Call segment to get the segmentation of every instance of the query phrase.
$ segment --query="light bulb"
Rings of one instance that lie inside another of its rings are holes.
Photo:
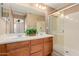
[[[42,7],[42,9],[46,9],[46,7]]]
[[[42,8],[41,4],[39,7],[40,8]]]
[[[35,4],[36,7],[42,9],[46,9],[46,6],[43,6],[39,4]]]
[[[36,4],[36,7],[38,7],[38,4]]]
[[[61,14],[61,17],[64,17],[64,14]]]

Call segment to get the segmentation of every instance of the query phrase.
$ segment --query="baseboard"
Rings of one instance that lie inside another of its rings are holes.
[[[54,48],[54,53],[53,51],[54,55],[61,56],[79,56],[79,50],[75,48],[68,47],[59,45],[56,44],[56,46],[55,44],[53,50]]]
[[[52,52],[58,56],[63,56],[64,54],[64,47],[60,45],[54,45],[54,49],[53,47],[54,52]]]
[[[64,50],[64,55],[67,56],[79,56],[79,50],[77,50],[74,48],[65,47]],[[67,51],[67,52],[66,53],[66,51]]]
[[[65,56],[60,53],[54,50],[52,54],[54,56]]]

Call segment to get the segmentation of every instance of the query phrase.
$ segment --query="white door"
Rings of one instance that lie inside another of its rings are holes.
[[[68,53],[65,52],[65,55],[78,55],[79,57],[79,45],[78,47],[79,43],[79,12],[75,12],[77,13],[72,13],[66,16],[65,15],[64,24],[64,31],[65,29],[64,33],[65,31],[64,36],[64,43],[65,51],[68,51]]]
[[[64,25],[64,22],[63,17],[59,16],[61,15],[57,16],[53,16],[53,15],[49,17],[49,25],[48,23],[49,27],[48,30],[49,28],[49,34],[55,35],[54,36],[54,50],[62,54],[64,53],[64,27],[63,29]]]

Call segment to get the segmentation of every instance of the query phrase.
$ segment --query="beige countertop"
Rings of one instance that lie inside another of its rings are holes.
[[[35,36],[25,36],[25,34],[4,34],[6,35],[1,35],[0,38],[0,44],[5,44],[10,43],[23,41],[32,40],[43,38],[48,37],[53,37],[53,35],[45,34],[38,35],[38,34]]]

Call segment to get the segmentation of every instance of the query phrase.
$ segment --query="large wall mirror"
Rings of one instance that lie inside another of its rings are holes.
[[[5,4],[1,3],[0,6],[0,25],[1,29],[0,33],[3,34],[16,33],[23,33],[25,29],[25,17],[26,15],[21,12],[16,11],[11,8],[7,7]]]
[[[26,7],[24,7],[18,4],[14,4],[16,3],[12,4],[2,3],[0,5],[0,29],[1,27],[0,32],[1,36],[3,34],[19,33],[24,33],[24,31],[28,28],[32,27],[37,28],[37,29],[40,33],[41,30],[41,32],[45,32],[45,15],[41,12],[37,10],[34,10],[32,6],[32,8]]]

